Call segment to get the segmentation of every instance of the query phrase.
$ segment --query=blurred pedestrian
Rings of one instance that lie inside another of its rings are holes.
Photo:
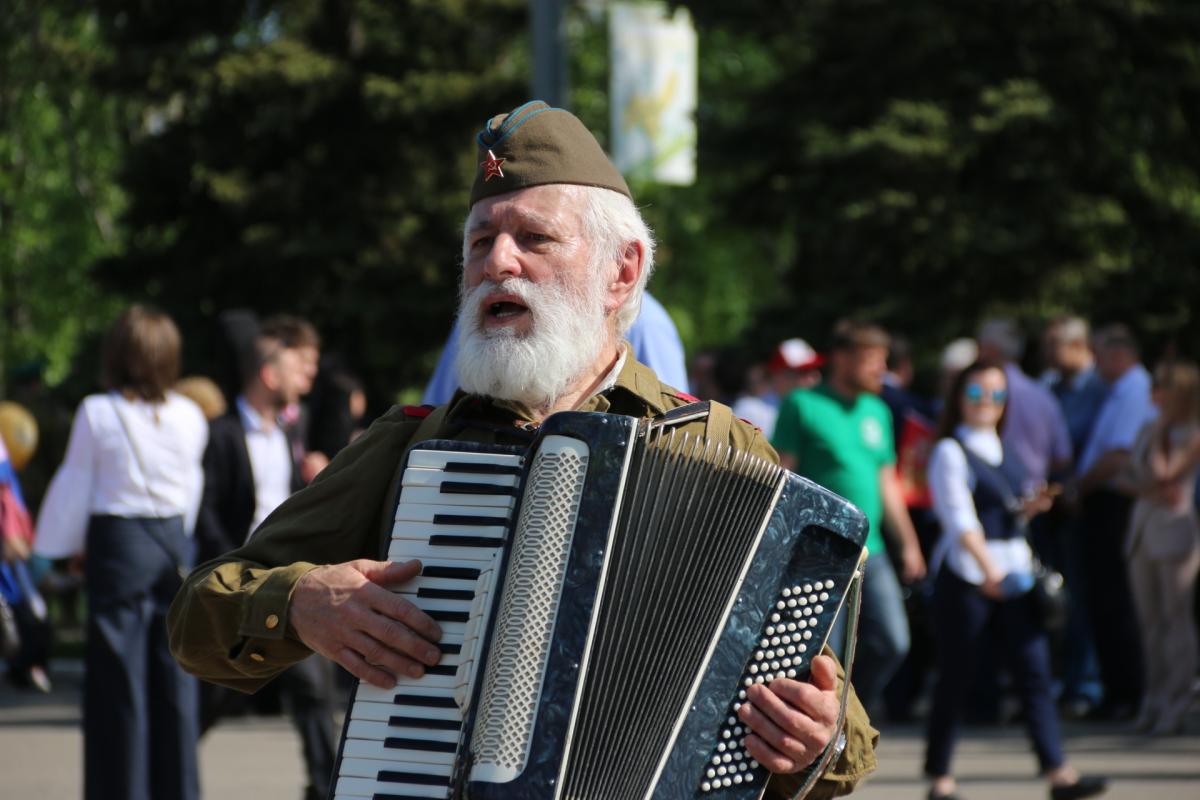
[[[1045,484],[1051,476],[1063,472],[1071,463],[1071,445],[1066,423],[1058,404],[1048,390],[1023,372],[1017,363],[1024,351],[1024,338],[1013,320],[996,318],[987,321],[981,326],[978,334],[979,360],[1002,367],[1006,377],[1009,395],[1004,422],[1001,433],[1006,451],[1020,461],[1029,490]]]
[[[928,725],[925,773],[930,780],[929,800],[957,797],[951,762],[975,664],[986,638],[996,636],[1001,644],[992,651],[1007,655],[1042,775],[1049,782],[1051,800],[1091,797],[1105,791],[1104,779],[1080,776],[1066,761],[1052,696],[1048,639],[1038,623],[1031,589],[1033,582],[1032,553],[1025,535],[1026,521],[1050,506],[1050,494],[1045,490],[1026,495],[1021,461],[1006,449],[999,435],[1008,397],[1006,373],[1000,366],[978,361],[958,374],[946,398],[928,473],[934,506],[944,532],[932,565],[935,571],[934,610],[938,643],[938,673]]]
[[[165,618],[170,603],[192,558],[191,533],[203,483],[201,460],[207,436],[207,425],[197,405],[170,390],[180,373],[180,334],[168,315],[138,304],[124,312],[107,334],[102,357],[103,381],[109,392],[86,397],[76,413],[64,461],[53,478],[38,517],[35,552],[52,559],[84,553],[88,615],[84,692],[85,797],[95,799],[198,798],[196,682],[177,665],[167,648]]]
[[[878,396],[886,367],[888,336],[880,327],[847,319],[835,326],[829,351],[829,378],[817,386],[792,392],[782,404],[772,440],[783,465],[849,499],[866,514],[870,524],[866,545],[868,552],[859,629],[858,658],[852,684],[869,712],[879,703],[883,688],[909,651],[910,635],[900,585],[883,543],[883,521],[898,539],[902,578],[906,583],[918,580],[925,574],[925,562],[895,474],[895,454],[890,411]],[[840,644],[845,622],[842,614],[829,640]]]
[[[1141,427],[1156,414],[1151,401],[1151,377],[1141,363],[1138,344],[1126,325],[1114,324],[1097,331],[1095,347],[1097,370],[1110,388],[1077,465],[1077,494],[1081,505],[1081,522],[1086,543],[1083,552],[1089,619],[1104,688],[1104,700],[1095,713],[1099,718],[1132,718],[1141,700],[1143,681],[1140,641],[1124,555],[1124,545],[1133,499],[1115,480],[1129,465],[1132,446]]]
[[[1132,449],[1130,480],[1137,495],[1124,548],[1138,617],[1144,659],[1146,690],[1135,727],[1156,735],[1181,733],[1193,696],[1193,685],[1198,665],[1197,635],[1191,619],[1197,573],[1200,568],[1200,530],[1195,503],[1195,488],[1200,465],[1200,370],[1191,362],[1170,362],[1160,365],[1154,373],[1153,397],[1160,416],[1144,426]]]
[[[1083,563],[1089,537],[1082,524],[1077,506],[1059,502],[1048,516],[1054,520],[1057,528],[1056,551],[1048,554],[1048,562],[1063,573],[1069,592],[1069,614],[1064,633],[1056,644],[1061,646],[1061,682],[1060,705],[1066,714],[1078,718],[1086,715],[1101,702],[1102,686],[1087,614],[1087,575]],[[1062,316],[1051,321],[1042,337],[1046,368],[1043,381],[1058,401],[1071,439],[1073,459],[1079,461],[1108,391],[1096,368],[1090,341],[1090,327],[1086,320],[1076,316]]]
[[[244,544],[266,517],[304,483],[304,448],[300,437],[305,427],[284,415],[299,407],[300,399],[311,389],[315,375],[316,332],[308,323],[289,316],[265,321],[255,339],[256,362],[244,378],[242,390],[229,413],[213,421],[204,460],[206,483],[196,533],[202,561],[215,559]],[[336,751],[332,701],[333,679],[331,663],[315,654],[290,667],[276,680],[283,699],[301,739],[306,768],[306,797],[311,800],[327,797]],[[241,696],[224,687],[205,682],[202,693],[202,730],[207,730],[237,705]]]

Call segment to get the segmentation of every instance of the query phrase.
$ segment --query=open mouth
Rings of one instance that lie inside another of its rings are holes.
[[[518,299],[510,297],[494,300],[484,304],[484,310],[485,320],[502,323],[517,319],[529,313],[529,308]]]

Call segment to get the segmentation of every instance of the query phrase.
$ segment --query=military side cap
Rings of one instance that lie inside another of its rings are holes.
[[[536,100],[525,103],[511,112],[494,116],[477,136],[478,153],[476,173],[470,196],[470,207],[482,199],[533,186],[559,183],[603,187],[633,198],[626,182],[589,130],[572,113]]]

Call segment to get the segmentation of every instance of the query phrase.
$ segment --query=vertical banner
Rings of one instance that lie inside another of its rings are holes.
[[[689,12],[681,8],[669,17],[664,3],[615,3],[610,6],[610,99],[611,151],[616,166],[630,178],[677,185],[691,185],[695,178],[697,79],[697,38]]]

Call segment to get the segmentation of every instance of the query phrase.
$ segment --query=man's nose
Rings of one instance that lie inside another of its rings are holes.
[[[506,233],[500,233],[494,240],[484,264],[484,276],[489,279],[498,283],[508,278],[521,276],[522,271],[517,244],[514,238]]]

